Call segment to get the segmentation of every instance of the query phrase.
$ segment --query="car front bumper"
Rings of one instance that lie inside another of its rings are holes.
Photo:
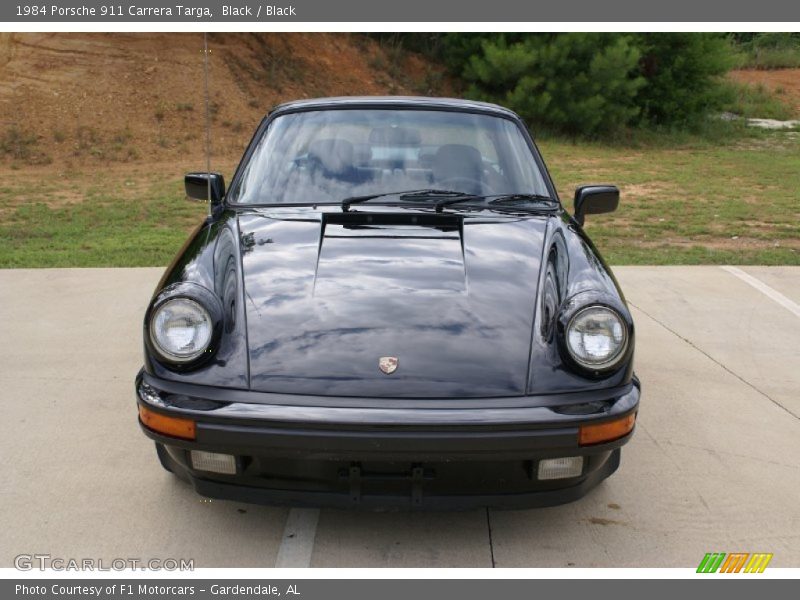
[[[373,508],[415,508],[442,509],[479,507],[516,508],[553,505],[577,500],[618,468],[621,446],[628,442],[633,432],[608,442],[584,446],[579,443],[580,427],[615,421],[638,412],[640,389],[638,379],[618,389],[523,398],[466,399],[453,401],[314,397],[276,395],[171,382],[141,372],[136,381],[138,404],[156,414],[193,420],[195,427],[194,440],[166,436],[140,423],[145,434],[155,441],[161,463],[207,497],[263,504]],[[560,479],[539,479],[539,461],[564,457],[582,457],[581,474]],[[194,468],[191,452],[197,450],[235,456],[235,474],[214,473]]]

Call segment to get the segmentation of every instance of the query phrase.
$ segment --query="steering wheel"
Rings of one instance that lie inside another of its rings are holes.
[[[458,191],[477,189],[476,195],[494,195],[495,191],[485,183],[479,180],[468,177],[452,177],[433,183],[438,187],[440,186],[445,189],[452,189]],[[474,192],[466,192],[470,193]]]

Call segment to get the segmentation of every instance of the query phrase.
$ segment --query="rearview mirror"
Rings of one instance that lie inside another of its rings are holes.
[[[620,193],[618,187],[611,185],[587,185],[576,188],[574,199],[574,218],[582,227],[585,220],[585,215],[592,214],[610,213],[616,210],[618,206]]]
[[[210,201],[212,205],[217,205],[221,203],[225,193],[225,185],[223,176],[219,173],[194,172],[186,174],[185,179],[185,188],[187,197],[194,199],[206,201]]]

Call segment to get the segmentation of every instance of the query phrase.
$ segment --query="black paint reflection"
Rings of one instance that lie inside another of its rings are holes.
[[[482,223],[465,222],[463,234],[426,227],[391,227],[358,233],[336,226],[313,222],[257,216],[241,217],[241,231],[272,239],[274,243],[259,247],[244,257],[245,288],[254,302],[248,305],[248,314],[252,388],[260,391],[349,396],[424,397],[516,395],[525,393],[530,338],[545,218],[487,220]],[[399,369],[389,377],[378,370],[378,358],[387,355],[399,357]]]
[[[181,281],[190,281],[201,285],[214,292],[221,299],[224,315],[223,332],[218,349],[212,361],[196,370],[178,374],[146,356],[145,365],[147,371],[157,376],[177,381],[244,389],[248,388],[248,352],[246,340],[246,324],[243,305],[238,236],[235,213],[227,213],[216,222],[199,228],[189,240],[165,274],[157,289]]]
[[[586,236],[562,215],[511,215],[489,211],[463,213],[439,222],[436,217],[379,219],[365,227],[346,223],[337,208],[318,210],[306,207],[229,212],[197,231],[168,270],[158,288],[180,281],[193,281],[217,293],[225,310],[224,334],[214,361],[188,374],[174,373],[146,356],[146,370],[159,377],[221,387],[283,393],[334,396],[407,398],[435,398],[505,396],[610,388],[631,380],[631,365],[603,379],[589,379],[569,369],[561,358],[553,326],[563,306],[578,294],[605,294],[619,303],[622,295],[611,273]],[[398,356],[400,368],[388,377],[377,368],[381,356]],[[380,207],[366,212],[378,216]],[[350,213],[346,220],[360,218]]]

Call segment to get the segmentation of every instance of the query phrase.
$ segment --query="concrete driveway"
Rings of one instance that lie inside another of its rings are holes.
[[[17,554],[45,553],[61,558],[194,558],[196,567],[299,566],[340,567],[549,567],[696,566],[706,552],[773,552],[772,566],[800,567],[800,268],[629,267],[615,269],[632,308],[637,327],[636,369],[643,383],[643,398],[636,436],[623,452],[621,470],[586,497],[571,505],[530,511],[443,513],[366,513],[283,509],[204,500],[159,467],[152,444],[138,430],[132,383],[141,361],[141,317],[162,269],[0,270],[0,451],[2,455],[0,498],[0,567],[10,567]]]

